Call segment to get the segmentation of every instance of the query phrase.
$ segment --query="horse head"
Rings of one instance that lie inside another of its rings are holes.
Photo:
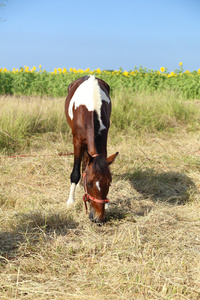
[[[101,223],[105,221],[105,204],[109,202],[107,196],[112,179],[109,166],[115,159],[118,154],[118,152],[106,158],[100,154],[96,154],[92,156],[88,153],[88,159],[85,170],[83,174],[83,183],[85,191],[85,195],[83,197],[86,207],[87,211],[87,206],[86,202],[89,202],[90,210],[89,217],[93,222]]]

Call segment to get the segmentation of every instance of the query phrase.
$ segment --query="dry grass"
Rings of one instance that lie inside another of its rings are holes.
[[[4,153],[11,153],[15,152],[20,151],[20,153],[29,146],[32,141],[33,136],[39,135],[42,133],[52,133],[56,134],[57,139],[57,134],[66,132],[69,130],[67,125],[66,118],[64,112],[64,99],[62,98],[54,99],[56,98],[49,98],[45,97],[41,98],[37,97],[19,96],[0,96],[0,106],[1,110],[0,119],[0,149],[4,149]]]
[[[115,135],[111,132],[108,150],[109,155],[119,150],[120,154],[112,168],[113,182],[109,193],[110,205],[106,225],[99,227],[89,221],[82,202],[83,188],[77,190],[75,207],[67,211],[66,202],[70,186],[69,176],[72,168],[73,157],[36,157],[0,160],[0,295],[0,299],[200,299],[200,210],[199,193],[200,183],[199,166],[200,145],[199,132],[187,133],[183,128],[176,133],[147,133],[142,136]],[[72,145],[69,136],[65,137],[61,134],[46,133],[32,139],[29,149],[30,153],[47,153],[72,152]]]

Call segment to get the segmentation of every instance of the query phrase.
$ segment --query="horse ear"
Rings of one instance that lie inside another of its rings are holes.
[[[107,160],[108,165],[112,164],[114,161],[116,157],[119,153],[120,152],[116,152],[116,153],[108,157],[107,157],[106,161]]]
[[[90,165],[93,161],[94,159],[95,158],[91,156],[87,150],[86,151],[88,158],[88,165]]]

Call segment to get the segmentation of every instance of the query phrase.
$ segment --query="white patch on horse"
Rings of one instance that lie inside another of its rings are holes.
[[[99,180],[98,182],[97,180],[96,185],[99,191],[101,191]]]
[[[80,85],[75,92],[70,102],[68,112],[70,118],[73,119],[73,105],[76,110],[80,105],[84,105],[88,110],[89,111],[96,111],[99,119],[100,125],[100,130],[106,129],[101,119],[101,111],[102,101],[107,101],[105,102],[110,103],[110,99],[100,87],[97,80],[94,75],[92,75]]]
[[[67,207],[69,207],[74,204],[75,200],[74,197],[75,199],[75,194],[76,184],[74,183],[72,183],[71,186],[69,198],[67,202]]]

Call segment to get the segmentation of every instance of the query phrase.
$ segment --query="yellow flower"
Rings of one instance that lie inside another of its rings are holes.
[[[73,69],[71,68],[68,70],[71,72],[73,72]]]
[[[156,73],[160,75],[161,74],[160,71],[156,71],[158,72]]]
[[[66,68],[63,68],[63,73],[66,73],[67,72]]]
[[[198,69],[197,73],[200,74],[200,69]]]
[[[172,70],[171,72],[171,76],[175,76],[175,74]]]
[[[128,77],[129,75],[129,74],[126,70],[125,72],[124,70],[123,75]]]
[[[36,67],[34,65],[32,69],[34,72],[36,69]]]
[[[54,68],[54,73],[57,74],[57,70],[58,69]]]
[[[165,70],[164,66],[163,68],[162,66],[160,69],[161,72],[164,72]]]
[[[101,72],[100,68],[99,68],[95,71],[99,74],[101,73]]]
[[[184,64],[181,62],[179,62],[179,66],[182,66]]]
[[[40,64],[39,66],[40,70],[42,66]]]
[[[84,71],[82,69],[78,69],[78,73],[81,73],[81,75]]]

